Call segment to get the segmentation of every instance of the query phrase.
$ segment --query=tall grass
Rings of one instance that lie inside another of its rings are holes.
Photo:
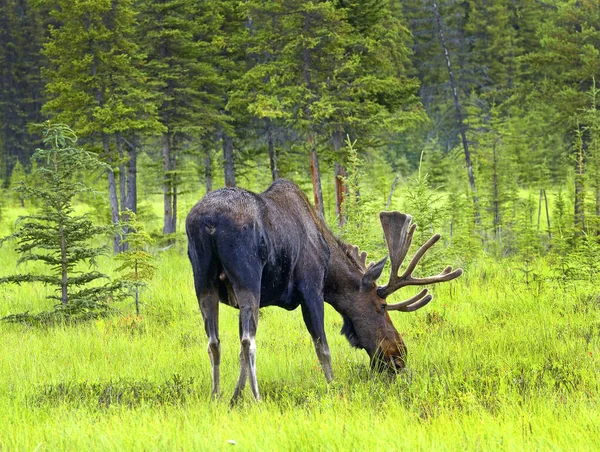
[[[248,389],[241,404],[230,410],[229,403],[237,377],[239,348],[237,311],[224,305],[220,310],[222,400],[210,402],[210,365],[184,240],[158,254],[158,273],[142,296],[142,317],[136,317],[133,305],[119,304],[122,315],[80,324],[36,328],[0,322],[0,450],[217,450],[235,448],[246,450],[587,450],[600,449],[600,290],[589,280],[566,282],[558,277],[549,258],[536,257],[527,267],[516,258],[497,261],[475,252],[478,257],[466,259],[465,274],[454,282],[431,287],[436,300],[415,314],[392,313],[393,321],[409,348],[408,369],[392,377],[371,373],[366,352],[353,349],[339,333],[343,322],[337,313],[326,304],[326,329],[331,350],[335,380],[327,385],[300,312],[267,307],[261,311],[257,338],[259,387],[264,401],[255,404]],[[0,286],[0,315],[51,308],[46,287],[33,284],[25,286]],[[368,250],[374,259],[386,253],[381,231],[375,222],[364,227],[364,241],[379,246]],[[0,275],[14,274],[17,255],[6,243],[0,250]],[[148,211],[155,210],[154,222],[148,222],[149,229],[160,229],[160,199],[147,201]],[[5,211],[3,236],[23,211],[13,209]],[[114,274],[115,263],[108,257],[98,262],[103,271]],[[190,195],[181,200],[183,214],[201,195]],[[391,208],[402,208],[405,199],[396,194]],[[437,272],[444,266],[436,258],[427,263]],[[410,292],[395,295],[404,299]]]
[[[325,312],[336,380],[327,386],[299,312],[268,308],[261,311],[257,341],[259,385],[265,401],[255,404],[248,391],[242,404],[231,410],[228,404],[238,373],[237,311],[225,306],[221,307],[222,373],[223,401],[210,402],[210,373],[205,337],[193,292],[191,272],[182,246],[160,254],[159,273],[144,296],[143,317],[134,317],[132,306],[121,305],[124,315],[85,324],[35,328],[0,323],[0,450],[215,450],[238,447],[244,450],[490,450],[558,449],[583,450],[600,447],[599,381],[600,361],[600,298],[594,285],[558,286],[544,261],[537,262],[535,283],[526,284],[519,262],[482,260],[471,263],[460,280],[433,288],[436,299],[424,309],[412,314],[393,314],[393,320],[409,347],[408,369],[393,377],[372,374],[365,352],[352,349],[340,334],[341,318],[330,308]],[[34,286],[0,287],[0,315],[44,305],[44,288]],[[11,254],[3,249],[1,265],[10,267]]]

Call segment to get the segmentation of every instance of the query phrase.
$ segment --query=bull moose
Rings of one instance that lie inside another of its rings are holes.
[[[254,397],[260,399],[256,373],[256,335],[259,308],[274,305],[291,311],[300,306],[305,324],[312,338],[319,361],[328,382],[334,379],[324,325],[324,300],[343,316],[342,332],[352,346],[366,350],[374,367],[396,370],[405,367],[406,346],[391,321],[388,311],[410,312],[425,306],[433,298],[426,289],[406,301],[388,305],[385,299],[401,287],[449,281],[460,276],[463,269],[454,270],[449,266],[436,276],[415,279],[412,274],[421,257],[440,239],[438,233],[421,246],[400,276],[398,271],[410,247],[416,224],[411,224],[411,216],[397,212],[381,212],[380,216],[391,262],[391,277],[385,286],[376,285],[388,258],[366,265],[366,253],[336,238],[317,215],[303,192],[292,182],[281,179],[276,181],[263,193],[257,194],[238,188],[225,188],[209,193],[193,207],[187,217],[188,254],[192,265],[195,289],[208,338],[208,351],[212,366],[212,398],[220,394],[220,368],[221,351],[218,326],[219,301],[239,309],[240,371],[232,401],[239,397],[248,377]]]

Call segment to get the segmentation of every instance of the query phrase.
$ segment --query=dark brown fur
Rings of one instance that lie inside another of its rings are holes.
[[[337,239],[317,216],[304,193],[292,182],[278,179],[263,194],[255,194],[238,188],[228,188],[209,193],[189,213],[186,224],[195,287],[209,337],[209,352],[213,358],[220,355],[218,336],[218,309],[206,300],[216,299],[240,309],[240,339],[247,333],[253,337],[258,321],[257,311],[259,307],[274,305],[290,310],[301,306],[305,323],[313,339],[327,376],[326,362],[329,358],[323,318],[323,301],[331,304],[344,318],[343,333],[352,345],[366,350],[373,364],[381,360],[393,368],[403,368],[406,349],[385,308],[385,300],[378,296],[376,281],[383,269],[384,261],[366,270],[350,252],[350,246]],[[245,381],[236,388],[236,394]]]

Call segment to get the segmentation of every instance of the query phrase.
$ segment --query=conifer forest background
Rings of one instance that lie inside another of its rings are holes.
[[[212,450],[239,446],[245,450],[530,450],[589,450],[600,447],[600,286],[600,2],[593,0],[0,0],[0,413],[0,450]],[[231,410],[227,402],[238,371],[237,311],[221,306],[223,400],[210,402],[210,364],[187,256],[185,216],[208,191],[236,186],[260,193],[280,176],[298,184],[336,235],[378,259],[387,253],[378,215],[381,210],[409,212],[417,223],[416,246],[438,231],[443,239],[421,264],[421,273],[433,274],[450,264],[466,271],[459,280],[431,288],[436,299],[418,312],[391,316],[408,347],[407,369],[390,378],[371,372],[365,351],[352,349],[339,332],[343,320],[328,305],[325,314],[336,380],[325,383],[300,314],[272,308],[262,310],[258,337],[258,374],[264,401],[255,404],[247,393],[243,403]]]

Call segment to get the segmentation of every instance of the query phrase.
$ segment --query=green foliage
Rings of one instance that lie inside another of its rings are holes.
[[[23,167],[18,160],[12,171],[9,184],[9,188],[11,191],[11,197],[13,201],[18,203],[19,206],[24,207],[25,205],[25,194],[23,190],[18,190],[18,187],[22,184],[26,183],[27,175]]]
[[[153,277],[157,268],[154,256],[144,249],[154,241],[146,231],[144,226],[139,222],[135,213],[128,210],[124,212],[127,219],[124,225],[127,231],[127,235],[123,242],[128,245],[127,249],[115,256],[116,261],[121,265],[115,270],[122,273],[120,280],[124,286],[131,289],[135,300],[136,314],[140,316],[139,301],[139,292],[140,288],[146,287]]]
[[[377,225],[378,218],[377,211],[371,202],[370,196],[361,190],[361,183],[364,183],[364,162],[359,156],[358,150],[355,146],[356,140],[352,141],[348,136],[345,140],[347,160],[346,165],[347,171],[347,175],[342,177],[344,185],[347,189],[342,206],[342,213],[346,220],[341,229],[342,238],[347,242],[355,245],[364,250],[374,251],[382,244],[380,239],[369,234],[372,227]]]
[[[43,313],[44,318],[51,318],[55,313],[57,318],[94,315],[96,311],[105,311],[116,287],[110,284],[98,285],[98,281],[108,277],[99,271],[84,271],[81,265],[94,265],[98,256],[106,251],[105,246],[94,246],[92,241],[106,234],[108,228],[95,225],[87,215],[75,215],[73,203],[75,196],[91,190],[76,178],[77,172],[84,171],[91,173],[106,170],[106,165],[99,161],[96,155],[75,146],[78,138],[67,125],[48,123],[43,125],[43,133],[45,148],[36,150],[34,157],[38,162],[38,176],[41,182],[40,187],[32,187],[22,182],[18,190],[27,196],[38,200],[39,206],[36,213],[18,218],[15,233],[3,238],[2,242],[13,239],[16,243],[16,249],[20,256],[18,264],[41,262],[49,272],[31,272],[2,277],[0,283],[40,282],[55,288],[56,292],[48,297],[59,302],[53,313]],[[10,321],[28,321],[34,318],[27,313],[4,317]]]
[[[8,184],[12,168],[19,162],[27,162],[39,140],[38,134],[27,126],[33,122],[38,122],[42,120],[40,109],[43,98],[44,80],[40,75],[40,68],[46,62],[40,50],[46,35],[45,31],[47,12],[33,0],[3,0],[0,5],[0,176]]]
[[[439,228],[443,224],[446,214],[445,209],[442,204],[443,197],[437,190],[433,189],[429,181],[429,174],[421,171],[421,164],[419,170],[415,176],[410,179],[406,187],[405,209],[413,218],[414,223],[418,225],[415,236],[415,245],[421,245],[427,241]],[[438,246],[433,248],[421,259],[419,268],[426,273],[432,268],[432,264],[438,263],[441,257],[442,248]]]
[[[73,8],[69,0],[44,0],[52,9],[53,24],[50,28],[50,39],[45,43],[44,52],[51,64],[42,71],[48,81],[46,88],[49,98],[44,107],[44,111],[54,113],[57,120],[71,124],[79,136],[99,138],[102,133],[111,136],[115,133],[133,131],[155,133],[161,129],[156,120],[156,105],[149,93],[147,78],[141,70],[143,55],[133,38],[136,15],[132,0],[121,0],[113,3],[100,0],[86,0],[79,3],[77,8]]]

